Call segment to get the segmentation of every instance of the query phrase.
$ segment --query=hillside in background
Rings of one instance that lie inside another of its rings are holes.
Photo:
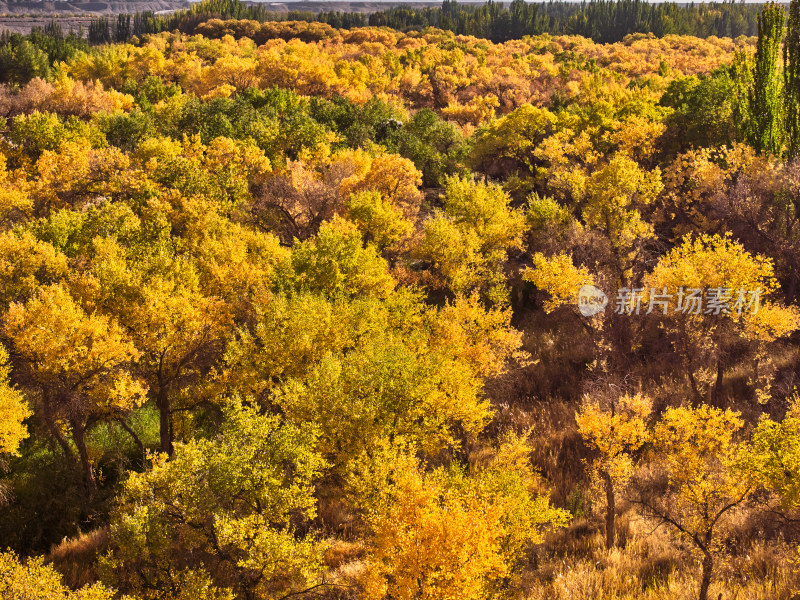
[[[187,0],[117,0],[88,2],[75,0],[39,1],[7,0],[0,3],[0,14],[5,15],[23,16],[40,15],[50,17],[61,17],[66,19],[78,14],[130,14],[149,11],[157,12],[178,10],[189,7],[192,3]],[[247,4],[264,7],[277,13],[287,13],[291,11],[309,12],[315,14],[327,11],[350,13],[369,13],[381,11],[400,6],[416,9],[431,8],[440,4],[436,2],[352,2],[331,0],[311,2],[300,1],[296,2],[251,2]]]
[[[0,1],[0,14],[9,15],[28,15],[67,16],[74,14],[107,14],[134,13],[140,11],[162,11],[175,10],[188,7],[191,3],[183,0],[133,0],[129,1],[121,0],[112,0],[108,2],[100,1],[91,2],[83,1]]]
[[[318,21],[339,28],[386,26],[403,32],[433,27],[500,42],[543,33],[583,35],[599,42],[616,42],[633,33],[651,33],[659,37],[670,34],[725,37],[754,36],[758,33],[757,16],[760,9],[758,4],[722,2],[680,4],[673,2],[649,3],[643,0],[592,0],[587,3],[561,1],[528,3],[520,0],[510,2],[458,3],[454,0],[445,0],[442,4],[417,2],[404,4],[393,2],[240,2],[236,0],[205,1],[191,5],[164,0],[160,2],[136,3],[125,2],[95,3],[8,3],[6,13],[25,16],[19,20],[7,16],[0,23],[12,31],[25,33],[39,23],[30,16],[56,15],[65,31],[84,21],[75,19],[75,15],[104,14],[93,26],[93,43],[120,41],[124,36],[178,29],[188,33],[197,24],[210,18],[255,20],[259,22],[293,20]],[[133,23],[133,28],[122,23],[126,19]],[[119,14],[122,21],[107,18]]]

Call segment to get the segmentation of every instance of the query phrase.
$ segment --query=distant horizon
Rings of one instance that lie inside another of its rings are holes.
[[[443,0],[345,0],[347,4],[382,4],[405,5],[422,4],[441,5]],[[258,4],[313,4],[320,3],[341,4],[343,0],[242,0],[247,3]],[[680,5],[705,4],[728,4],[723,0],[680,1],[670,0],[641,0],[646,3],[651,4],[673,3]],[[523,0],[528,4],[546,4],[552,1],[579,4],[584,2],[589,3],[593,0]],[[455,0],[460,4],[485,4],[490,0]],[[738,0],[735,4],[766,4],[766,1],[756,0]],[[494,0],[499,4],[511,4],[512,0]],[[781,5],[789,5],[789,1],[775,3]],[[198,3],[203,0],[187,0],[191,3]],[[49,0],[40,0],[44,2]]]

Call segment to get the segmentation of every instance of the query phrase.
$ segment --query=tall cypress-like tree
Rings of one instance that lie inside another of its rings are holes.
[[[739,135],[746,139],[750,140],[754,129],[751,116],[752,115],[751,104],[753,86],[754,56],[741,48],[734,50],[732,63],[729,72],[734,85],[733,112],[733,121],[736,125]]]
[[[119,14],[114,28],[114,42],[126,42],[131,36],[131,16],[127,14]]]
[[[758,19],[758,41],[754,67],[753,84],[750,100],[751,142],[758,152],[765,153],[780,154],[782,147],[782,104],[780,94],[781,81],[777,70],[777,66],[785,19],[785,12],[783,7],[771,1],[765,5]]]
[[[785,128],[788,155],[791,159],[800,155],[800,0],[792,0],[789,6],[789,12],[787,30],[784,48],[784,94]]]

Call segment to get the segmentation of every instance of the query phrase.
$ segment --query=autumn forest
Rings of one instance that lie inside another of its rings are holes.
[[[138,14],[96,19],[88,31],[64,31],[57,21],[28,35],[3,33],[0,43],[0,600],[788,600],[800,597],[800,0],[785,4],[649,4],[636,0],[560,3],[393,8],[367,16],[336,13],[277,15],[234,0],[207,0],[171,15]]]

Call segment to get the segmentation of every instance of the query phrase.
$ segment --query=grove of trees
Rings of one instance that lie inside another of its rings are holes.
[[[300,598],[387,600],[734,600],[791,600],[800,589],[800,2],[788,5],[593,3],[443,5],[441,9],[393,9],[362,18],[340,15],[280,20],[249,4],[208,0],[173,16],[135,15],[93,22],[88,39],[55,26],[0,41],[0,599],[277,600]]]

